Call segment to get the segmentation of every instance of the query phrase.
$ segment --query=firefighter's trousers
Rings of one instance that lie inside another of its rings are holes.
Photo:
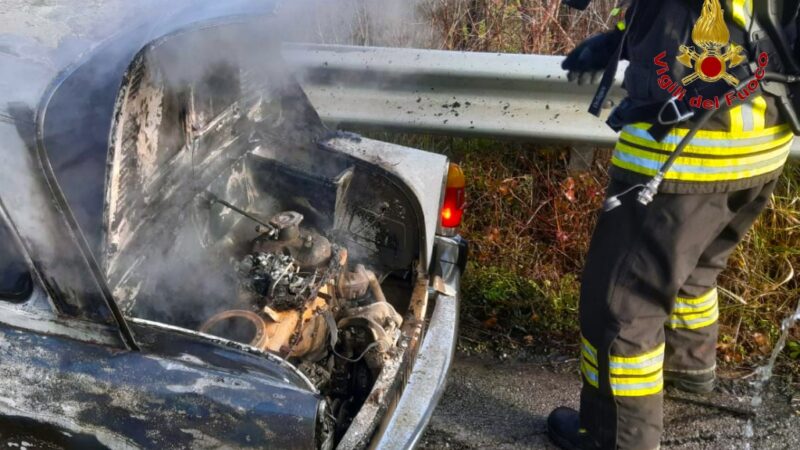
[[[581,429],[605,449],[633,449],[650,450],[658,448],[663,427],[663,370],[689,374],[706,374],[715,370],[718,308],[716,281],[728,258],[767,204],[776,181],[756,188],[726,193],[700,194],[659,194],[650,206],[644,207],[636,201],[635,194],[626,196],[621,207],[601,214],[593,236],[582,281],[580,308],[582,389],[580,411]],[[628,188],[623,182],[611,181],[608,194],[617,194]]]

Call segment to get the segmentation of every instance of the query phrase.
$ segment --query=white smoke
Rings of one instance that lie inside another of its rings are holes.
[[[427,46],[431,44],[434,33],[423,11],[428,11],[442,0],[273,0],[276,12],[286,26],[282,32],[287,40],[326,43],[404,47]],[[166,17],[187,6],[219,3],[220,0],[182,0],[177,1],[145,0],[0,0],[0,53],[3,38],[12,36],[18,39],[33,39],[43,46],[52,49],[69,45],[86,47],[127,27]],[[255,2],[272,0],[251,0]]]
[[[30,60],[50,68],[53,75],[108,39],[131,28],[153,26],[175,19],[181,14],[191,14],[192,5],[223,5],[227,2],[244,3],[249,0],[39,0],[0,0],[0,56],[20,60]],[[279,30],[272,30],[272,35],[287,41],[384,46],[428,46],[433,34],[424,17],[419,17],[419,3],[435,0],[284,0],[275,3]],[[200,248],[185,244],[185,239],[165,244],[153,243],[153,248],[175,249],[164,253],[161,263],[151,266],[150,275],[174,280],[174,289],[192,285],[195,291],[206,293],[205,298],[187,305],[158,305],[165,308],[154,312],[168,321],[174,313],[184,315],[188,308],[196,316],[205,317],[219,307],[215,299],[230,296],[230,285],[220,286],[226,282],[230,283],[229,274],[214,273],[214,267],[209,266]],[[20,92],[25,92],[26,79],[0,67],[0,84]],[[49,218],[40,218],[35,210],[26,215],[18,211],[24,207],[24,201],[17,201],[7,206],[17,209],[17,217],[30,217],[24,225],[30,227]],[[77,160],[71,177],[79,181],[98,176],[94,169],[85,171]],[[164,285],[159,285],[165,298],[178,298]],[[220,52],[220,47],[191,50],[211,54]],[[8,109],[8,99],[0,99],[0,113]],[[24,100],[32,108],[37,107],[31,96]],[[243,42],[242,47],[258,46],[260,42]],[[59,180],[72,201],[66,180]],[[73,208],[80,220],[81,212],[74,203]],[[28,193],[19,191],[19,198],[23,200]]]

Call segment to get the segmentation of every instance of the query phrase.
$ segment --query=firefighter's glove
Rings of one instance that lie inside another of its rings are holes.
[[[562,63],[562,69],[568,71],[568,81],[577,81],[580,85],[599,82],[606,67],[612,58],[616,58],[616,53],[624,33],[618,29],[610,32],[593,36],[579,44],[573,51],[569,53]]]

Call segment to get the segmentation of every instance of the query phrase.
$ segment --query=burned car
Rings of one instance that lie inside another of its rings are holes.
[[[446,157],[326,129],[283,59],[264,2],[233,2],[225,7],[192,8],[192,14],[139,26],[95,47],[66,69],[3,53],[4,74],[26,80],[24,90],[0,83],[0,141],[3,145],[0,193],[0,429],[31,436],[42,446],[78,448],[407,448],[415,446],[441,394],[455,345],[459,281],[466,257],[466,244],[456,233],[463,203],[463,178]]]

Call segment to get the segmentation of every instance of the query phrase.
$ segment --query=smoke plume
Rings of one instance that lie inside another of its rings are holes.
[[[42,0],[35,2],[24,0],[0,0],[0,56],[11,63],[0,68],[0,87],[21,93],[20,98],[0,99],[0,114],[5,115],[11,108],[10,101],[25,103],[32,113],[46,84],[43,80],[30,78],[15,68],[22,61],[44,68],[38,72],[54,77],[111,38],[134,28],[150,30],[155,37],[171,23],[189,23],[196,12],[204,8],[224,12],[227,5],[263,4],[268,0],[179,0],[167,2],[160,0]],[[275,2],[276,29],[269,31],[273,38],[287,41],[385,46],[425,46],[431,41],[432,31],[418,15],[419,2],[432,0],[288,0]],[[70,148],[48,149],[56,176],[84,233],[101,263],[104,234],[102,216],[109,130],[97,126],[84,133],[81,127],[89,123],[111,123],[114,98],[96,97],[93,92],[76,91],[60,108],[60,126],[52,137],[71,143]],[[156,307],[151,313],[168,323],[188,314],[195,321],[217,311],[216,299],[231,296],[232,274],[221,271],[193,241],[196,237],[194,230],[186,229],[168,242],[151,242],[153,248],[164,249],[158,264],[154,264],[143,274],[151,279],[172,280],[172,284],[155,283],[165,300],[179,297],[188,285],[194,293],[205,293],[206,299],[194,299],[190,304]],[[25,218],[23,226],[30,226],[50,220],[34,210],[24,211],[25,201],[15,201],[5,205],[16,210],[12,217]],[[99,89],[100,85],[108,82],[109,72],[119,67],[101,67],[101,71],[83,74],[86,85],[114,95],[114,89]],[[228,49],[212,46],[191,49],[190,56],[220,54]],[[260,47],[262,43],[255,40],[242,43],[241,52]],[[0,194],[23,199],[31,193],[22,190],[14,193],[4,192]],[[12,161],[0,158],[7,171]],[[6,189],[12,189],[12,183],[5,183]]]

